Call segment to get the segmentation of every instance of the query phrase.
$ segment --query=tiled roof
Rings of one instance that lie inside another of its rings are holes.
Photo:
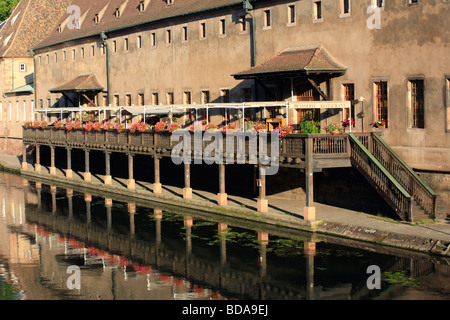
[[[336,62],[335,62],[326,49],[319,45],[312,46],[291,48],[286,49],[260,64],[259,64],[247,70],[232,75],[237,79],[254,78],[277,74],[279,75],[284,74],[288,75],[303,73],[319,73],[323,72],[336,73],[344,73],[347,69]]]
[[[49,37],[37,45],[36,49],[45,47],[71,40],[100,34],[102,32],[106,32],[157,21],[168,19],[215,9],[221,7],[226,7],[236,5],[242,5],[242,0],[174,0],[170,6],[165,0],[74,0],[70,4],[77,6],[81,9],[81,16],[79,28],[68,28],[72,24],[69,20],[70,14],[65,14],[56,25]],[[120,10],[120,17],[116,19],[115,12],[118,7]],[[141,12],[138,8],[143,1],[145,10]],[[94,22],[98,14],[98,23]],[[62,27],[58,31],[58,26]]]
[[[98,80],[95,74],[89,74],[81,75],[77,77],[62,85],[50,90],[50,92],[54,93],[71,92],[75,92],[98,91],[103,91],[103,86]]]
[[[48,36],[56,23],[65,11],[71,0],[21,0],[13,10],[11,15],[5,22],[0,30],[0,57],[25,57],[30,56],[29,50]]]
[[[34,91],[34,83],[31,83],[24,86],[19,87],[3,93],[6,95],[13,94],[33,93]]]

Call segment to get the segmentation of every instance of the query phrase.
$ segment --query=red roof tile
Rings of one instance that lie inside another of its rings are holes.
[[[142,0],[74,0],[70,3],[79,7],[81,11],[82,22],[79,29],[62,28],[62,32],[57,31],[58,25],[64,26],[66,21],[70,14],[66,14],[59,20],[50,36],[45,40],[36,46],[36,48],[41,48],[75,39],[98,35],[102,32],[106,32],[143,24],[205,11],[211,10],[216,8],[237,5],[242,5],[242,1],[234,0],[175,0],[172,5],[167,5],[166,1],[160,0],[155,0],[149,1],[148,6],[143,13],[139,11],[139,5]],[[100,13],[106,7],[103,15],[97,24],[94,21],[95,15]],[[113,13],[118,7],[123,9],[118,20]]]

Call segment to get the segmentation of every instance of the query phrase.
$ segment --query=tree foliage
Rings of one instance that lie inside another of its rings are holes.
[[[3,21],[7,19],[11,14],[13,8],[18,4],[20,0],[0,0],[0,21]]]

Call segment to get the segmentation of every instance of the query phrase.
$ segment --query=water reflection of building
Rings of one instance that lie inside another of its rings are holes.
[[[212,299],[235,298],[260,299],[361,299],[369,297],[373,294],[366,286],[367,275],[363,272],[346,280],[349,268],[356,268],[358,256],[336,262],[335,267],[341,270],[333,275],[340,279],[323,278],[326,273],[321,270],[327,257],[321,242],[309,236],[299,249],[299,255],[288,264],[283,256],[275,256],[267,250],[276,238],[276,233],[249,231],[254,237],[254,248],[237,248],[226,234],[233,222],[217,222],[209,221],[213,234],[209,234],[211,239],[217,239],[216,246],[202,246],[199,239],[199,229],[195,227],[202,224],[197,217],[184,216],[172,221],[167,213],[155,208],[151,219],[143,221],[143,208],[132,204],[125,204],[91,195],[34,183],[22,190],[22,206],[27,210],[20,226],[13,225],[13,210],[2,211],[1,238],[16,233],[23,241],[15,242],[8,238],[8,251],[20,251],[32,247],[33,260],[26,269],[22,264],[11,262],[12,268],[22,283],[24,292],[34,292],[30,298],[124,299]],[[416,259],[413,255],[402,258],[386,255],[380,259],[384,270],[411,270],[415,277],[435,272],[427,281],[446,283],[450,270],[427,259]],[[81,269],[81,290],[69,291],[66,286],[67,268],[71,265],[78,265]],[[415,294],[422,295],[420,291],[409,290],[395,294],[407,298]],[[5,197],[5,207],[10,206],[15,197]],[[11,179],[7,188],[1,183],[2,196],[13,184]],[[22,188],[22,181],[15,179],[17,191]],[[380,296],[389,298],[389,291]],[[442,284],[443,292],[450,292]]]

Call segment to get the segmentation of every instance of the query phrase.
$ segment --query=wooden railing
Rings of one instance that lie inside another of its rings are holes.
[[[430,218],[435,218],[436,196],[433,190],[426,185],[417,175],[376,133],[372,133],[372,148],[371,152],[374,156],[390,173],[398,182],[414,199],[417,202]]]
[[[108,131],[95,131],[75,130],[69,131],[50,127],[45,129],[27,129],[23,130],[23,134],[24,142],[30,144],[36,143],[43,144],[51,144],[57,146],[75,146],[97,149],[106,149],[138,151],[148,151],[149,148],[155,148],[171,150],[174,144],[171,140],[171,134],[168,132],[158,132],[132,133],[128,131],[118,132],[114,130]],[[294,157],[304,160],[305,156],[305,143],[306,139],[311,139],[313,143],[313,151],[314,157],[321,158],[344,157],[349,157],[348,134],[337,135],[321,134],[292,134],[279,140],[279,157]],[[243,152],[248,159],[250,146],[254,146],[252,138],[256,138],[258,152],[260,144],[256,137],[248,137],[242,139],[242,143],[237,143],[242,137],[233,139],[232,145],[234,149],[234,153]],[[266,148],[267,156],[271,156],[271,138],[268,136]],[[212,142],[206,141],[201,141],[201,147],[202,151]],[[226,154],[227,147],[226,136],[224,134],[223,149]],[[192,146],[191,150],[194,150],[194,133],[191,133],[191,142]]]
[[[305,139],[312,139],[313,143],[313,154],[320,157],[322,155],[349,156],[348,143],[348,138],[347,134],[336,135],[324,134],[292,134],[282,139],[282,145],[280,155],[283,156],[305,156]]]
[[[349,134],[349,140],[351,148],[351,162],[374,187],[378,192],[397,213],[403,220],[411,221],[412,217],[412,197],[397,181],[388,171],[369,151],[359,140],[355,135]]]

